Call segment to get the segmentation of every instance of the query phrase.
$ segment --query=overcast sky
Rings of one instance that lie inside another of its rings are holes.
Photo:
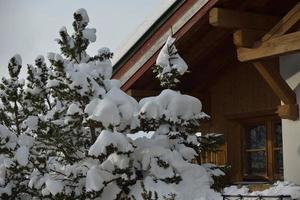
[[[59,52],[59,47],[54,39],[58,37],[58,31],[62,26],[66,26],[70,34],[72,25],[71,24],[73,20],[73,12],[79,8],[85,8],[88,12],[90,20],[89,27],[97,29],[97,41],[89,46],[88,52],[92,55],[101,47],[106,46],[115,51],[136,29],[143,21],[148,16],[155,11],[162,2],[168,0],[0,0],[0,77],[7,76],[7,65],[8,61],[14,54],[19,53],[22,57],[24,69],[25,64],[33,63],[35,57],[40,54],[46,56],[46,52]],[[22,75],[24,77],[24,70]]]

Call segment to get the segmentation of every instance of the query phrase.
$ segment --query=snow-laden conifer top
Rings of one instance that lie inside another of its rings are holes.
[[[12,57],[14,58],[17,65],[22,65],[22,59],[20,55],[18,54],[16,54]]]
[[[156,76],[160,81],[162,87],[164,87],[171,88],[176,86],[176,85],[179,81],[179,77],[186,73],[188,69],[188,67],[186,63],[181,57],[178,53],[178,51],[176,47],[175,46],[175,41],[176,39],[170,36],[169,36],[166,42],[160,51],[156,60],[156,65],[154,66],[154,70],[153,70],[156,75]]]
[[[170,36],[169,36],[166,42],[162,48],[156,60],[156,65],[163,67],[163,74],[169,72],[173,69],[175,69],[180,73],[178,74],[182,75],[187,71],[188,67],[186,63],[181,57],[178,53],[178,51],[174,44],[176,39]]]
[[[83,8],[81,8],[77,10],[74,12],[74,15],[80,15],[81,17],[82,24],[83,23],[88,24],[89,22],[89,17],[86,10]]]

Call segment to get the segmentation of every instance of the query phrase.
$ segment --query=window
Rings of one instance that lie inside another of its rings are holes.
[[[266,130],[266,126],[264,125],[254,125],[247,128],[246,141],[246,163],[246,172],[247,174],[251,174],[252,176],[261,175],[265,175],[266,173],[267,162],[266,147],[266,141],[267,137]]]
[[[283,174],[283,159],[282,142],[282,127],[281,122],[278,122],[274,124],[274,137],[273,142],[274,140],[273,146],[274,164],[274,170],[275,174],[274,175],[276,179],[281,179]]]
[[[252,119],[244,123],[243,151],[244,153],[243,155],[244,165],[243,169],[244,179],[249,180],[274,180],[282,178],[283,170],[282,142],[282,130],[281,121],[274,117],[267,119]]]

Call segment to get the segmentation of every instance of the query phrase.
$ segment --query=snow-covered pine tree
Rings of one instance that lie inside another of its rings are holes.
[[[10,78],[2,78],[2,82],[0,85],[0,91],[2,106],[0,111],[1,115],[0,121],[5,125],[13,132],[19,135],[23,132],[22,127],[22,123],[26,118],[24,113],[23,106],[23,88],[25,83],[23,79],[19,79],[20,69],[21,71],[22,63],[21,56],[17,54],[10,59],[8,66],[9,74]]]
[[[7,153],[0,156],[0,192],[9,198],[14,199],[15,190],[8,187],[21,185],[30,197],[37,199],[88,199],[109,200],[178,199],[200,199],[215,200],[221,196],[211,189],[212,180],[207,170],[200,165],[192,164],[192,160],[201,148],[201,142],[195,134],[199,125],[199,120],[206,116],[201,110],[202,106],[198,99],[169,89],[163,91],[159,96],[142,99],[139,103],[119,89],[119,82],[115,80],[110,80],[112,74],[111,53],[107,47],[99,50],[97,55],[90,57],[86,51],[88,45],[96,40],[95,29],[88,28],[89,18],[84,9],[79,9],[74,13],[73,32],[70,36],[65,27],[60,30],[60,37],[57,41],[61,47],[61,54],[49,53],[48,58],[51,65],[48,70],[41,56],[36,59],[37,68],[29,66],[27,87],[25,95],[21,92],[17,100],[24,101],[24,107],[17,108],[20,121],[14,119],[14,104],[8,103],[10,93],[16,94],[6,87],[11,81],[4,82],[1,86],[1,146]],[[177,83],[178,73],[183,74],[187,68],[185,63],[176,52],[173,39],[169,38],[167,44],[172,43],[170,50],[170,56],[159,56],[158,61],[165,63],[170,62],[167,67],[176,67],[177,70],[161,70],[177,74],[164,77],[166,87],[170,87]],[[15,56],[10,65],[14,86],[19,84],[17,91],[23,91],[24,83],[19,81],[16,77],[21,66],[19,57]],[[28,169],[32,173],[24,175],[25,181],[15,179],[15,175],[7,170],[13,162]],[[152,131],[153,137],[147,138],[131,139],[128,135],[136,130],[143,130],[145,135]],[[22,130],[29,137],[20,136]],[[17,129],[16,123],[24,125]],[[12,114],[6,114],[7,108]],[[166,77],[173,77],[171,82]],[[36,91],[40,91],[41,96],[37,95]]]
[[[51,108],[47,113],[44,118],[48,128],[44,142],[52,157],[48,164],[49,173],[45,174],[37,173],[32,178],[31,186],[36,189],[41,188],[35,183],[43,182],[42,195],[46,198],[61,198],[92,199],[96,198],[109,199],[123,198],[129,191],[128,187],[135,182],[135,172],[129,157],[134,148],[125,134],[120,132],[136,127],[138,123],[134,116],[138,109],[138,103],[119,89],[117,80],[110,80],[112,73],[112,65],[110,59],[113,55],[108,48],[101,48],[96,56],[91,57],[86,52],[88,45],[96,40],[95,29],[88,28],[89,17],[84,9],[79,9],[74,13],[73,34],[69,35],[65,27],[61,28],[60,33],[61,38],[56,40],[61,47],[62,55],[49,52],[48,57],[51,64],[47,86],[51,95]]]
[[[188,67],[186,63],[181,57],[179,54],[175,45],[175,38],[169,37],[168,38],[165,44],[162,48],[158,56],[156,61],[156,65],[154,65],[153,70],[154,73],[159,80],[160,81],[160,85],[164,88],[172,88],[176,86],[180,81],[179,82],[179,77],[186,73],[188,69]]]
[[[222,174],[224,173],[218,169],[212,171],[192,162],[201,152],[205,147],[202,145],[207,144],[210,139],[204,140],[197,134],[201,119],[208,117],[202,110],[202,105],[200,101],[194,97],[188,95],[184,95],[177,91],[167,89],[162,91],[160,95],[153,97],[144,98],[139,103],[140,107],[139,116],[141,129],[147,132],[154,131],[153,136],[149,139],[144,138],[135,140],[133,145],[137,146],[136,150],[133,154],[138,164],[141,175],[142,191],[151,191],[158,194],[158,199],[163,199],[168,197],[172,199],[216,199],[220,198],[219,194],[215,192],[210,188],[213,183],[210,172]],[[186,72],[188,68],[185,62],[178,53],[174,44],[175,38],[169,37],[158,56],[154,70],[163,87],[170,88],[175,87],[179,81],[178,78]],[[136,184],[132,190],[132,194],[137,199],[146,199],[141,195],[141,188]]]
[[[0,83],[0,148],[1,152],[0,159],[0,196],[4,199],[25,199],[32,195],[33,191],[28,188],[29,176],[31,172],[31,169],[28,162],[30,149],[33,144],[33,138],[26,132],[27,128],[26,123],[28,116],[24,101],[24,80],[19,78],[20,71],[22,66],[22,61],[20,55],[16,55],[11,58],[9,64],[8,63],[9,78],[2,78],[2,83]]]
[[[32,65],[28,65],[27,70],[27,81],[26,88],[24,96],[24,100],[25,102],[28,115],[31,115],[46,114],[49,109],[51,109],[51,106],[49,92],[47,88],[46,87],[48,80],[48,75],[49,77],[48,70],[49,70],[42,55],[40,55],[35,59],[35,63],[36,67]]]

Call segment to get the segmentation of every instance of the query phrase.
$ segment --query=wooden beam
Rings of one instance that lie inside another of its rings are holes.
[[[225,115],[226,118],[232,120],[241,120],[239,121],[243,120],[256,117],[256,118],[259,117],[272,116],[278,111],[275,109],[268,109],[264,110],[248,112],[237,113]]]
[[[279,106],[278,107],[277,114],[283,119],[297,120],[299,117],[299,106],[296,104],[287,104]]]
[[[267,34],[265,34],[261,40],[263,42],[269,40],[269,39],[281,36],[286,33],[295,26],[300,19],[300,3],[297,3],[296,6],[285,15]]]
[[[130,89],[126,91],[127,94],[135,98],[142,98],[146,97],[155,96],[159,95],[161,91],[149,90],[132,89],[131,89]]]
[[[269,30],[278,22],[279,18],[277,17],[246,12],[239,11],[220,8],[213,8],[209,13],[209,23],[214,26],[217,27],[232,29],[244,29],[265,30]]]
[[[278,37],[270,39],[262,43],[259,47],[255,48],[245,48],[241,47],[237,48],[237,52],[238,60],[242,62],[247,61],[260,59],[274,56],[278,56],[284,54],[295,52],[300,50],[300,31],[299,31],[292,33],[288,34]]]
[[[296,104],[296,96],[294,92],[289,86],[284,79],[283,79],[278,71],[276,71],[266,64],[261,62],[254,62],[253,64],[255,67],[265,80],[272,89],[277,96],[286,104]]]
[[[233,40],[234,44],[238,47],[252,47],[257,40],[258,42],[261,38],[266,32],[267,31],[253,30],[246,29],[242,29],[234,32],[233,36]]]

